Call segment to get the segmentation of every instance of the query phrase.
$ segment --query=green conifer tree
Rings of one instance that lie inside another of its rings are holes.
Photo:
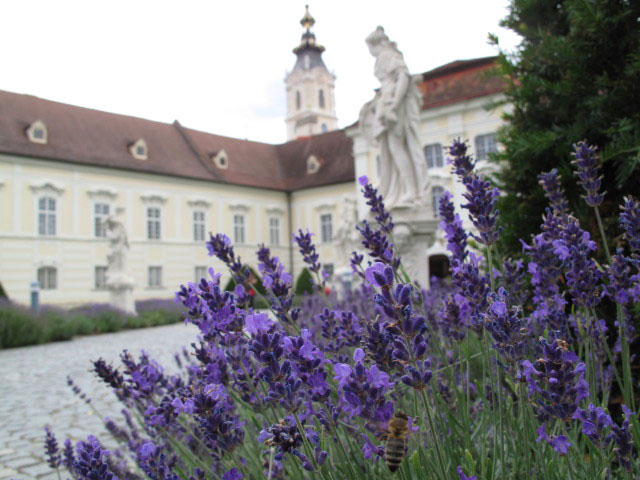
[[[581,198],[584,193],[577,184],[571,163],[572,144],[585,139],[591,144],[599,146],[602,161],[603,189],[608,192],[601,210],[610,241],[614,243],[618,232],[617,224],[618,208],[625,194],[640,192],[640,2],[621,0],[512,0],[509,14],[501,23],[523,37],[519,48],[510,54],[502,52],[499,62],[500,71],[507,79],[506,101],[512,104],[514,110],[507,116],[508,124],[500,131],[500,140],[505,149],[493,157],[501,166],[498,180],[503,192],[499,205],[504,230],[501,244],[506,253],[515,253],[521,250],[519,239],[529,240],[531,234],[538,231],[542,215],[547,204],[537,178],[539,173],[558,167],[572,210],[586,229],[596,232],[594,215]]]

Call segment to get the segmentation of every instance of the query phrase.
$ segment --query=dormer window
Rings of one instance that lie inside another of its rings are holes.
[[[315,155],[312,155],[308,157],[307,162],[307,173],[309,174],[313,174],[317,172],[320,168],[320,163],[316,157]]]
[[[47,128],[45,124],[40,120],[36,120],[27,128],[26,132],[28,137],[31,142],[41,144],[47,144]]]
[[[132,156],[136,159],[141,160],[147,160],[148,156],[148,148],[146,142],[141,138],[128,147]]]
[[[227,169],[228,167],[228,156],[225,150],[224,149],[217,152],[218,153],[212,155],[212,160],[215,166],[221,169]]]

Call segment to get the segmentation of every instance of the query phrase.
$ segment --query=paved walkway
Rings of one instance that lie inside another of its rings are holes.
[[[68,436],[73,441],[84,440],[89,433],[107,439],[100,417],[95,414],[89,406],[73,394],[66,381],[66,376],[70,375],[78,386],[92,398],[92,403],[101,415],[121,419],[119,404],[106,385],[99,382],[90,371],[90,361],[100,357],[119,366],[119,353],[126,348],[136,355],[142,348],[170,371],[177,369],[173,356],[183,345],[187,346],[196,339],[197,328],[181,324],[78,338],[70,341],[0,351],[0,479],[57,479],[56,473],[46,465],[43,443],[45,425],[49,425],[57,436],[60,447]]]

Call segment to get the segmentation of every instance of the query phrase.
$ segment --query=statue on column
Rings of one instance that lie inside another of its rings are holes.
[[[106,230],[106,236],[110,240],[107,258],[106,286],[110,291],[110,302],[112,306],[129,314],[136,315],[135,302],[133,296],[134,281],[128,270],[128,260],[129,244],[126,230],[120,218],[123,210],[119,208],[115,215],[110,215],[105,222]]]
[[[433,242],[438,223],[427,209],[429,181],[426,166],[418,133],[420,111],[422,103],[422,97],[396,44],[390,40],[380,25],[365,39],[370,52],[375,58],[374,74],[381,84],[374,97],[361,109],[359,122],[362,133],[369,144],[378,148],[380,153],[379,193],[383,196],[385,204],[393,218],[395,247],[411,280],[425,288],[429,285],[427,250]]]
[[[380,87],[376,92],[375,97],[362,108],[360,114],[360,123],[363,134],[370,143],[378,145],[381,158],[379,191],[384,196],[386,208],[419,206],[425,198],[428,180],[426,167],[418,134],[418,122],[422,99],[420,93],[396,44],[390,41],[383,28],[379,27],[365,39],[371,54],[376,58],[374,74],[380,82]]]

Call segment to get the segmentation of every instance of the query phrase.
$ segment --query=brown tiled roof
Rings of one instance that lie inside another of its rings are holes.
[[[344,134],[344,130],[336,130],[330,132],[303,138],[280,145],[276,147],[278,151],[287,184],[287,190],[291,191],[306,188],[318,187],[326,184],[325,177],[333,179],[333,183],[341,183],[355,180],[355,170],[352,149],[352,140]],[[314,154],[320,164],[320,168],[318,172],[311,174],[307,174],[307,159]]]
[[[355,177],[351,141],[342,130],[276,145],[224,137],[185,128],[176,121],[173,125],[74,106],[0,90],[0,152],[73,163],[189,178],[254,187],[287,191],[353,181]],[[48,140],[46,144],[30,143],[25,130],[36,120],[42,120],[48,128]],[[148,145],[148,160],[138,160],[130,155],[129,146],[141,137]],[[306,174],[306,160],[313,153],[321,163],[320,171],[314,174]],[[212,157],[222,150],[228,154],[228,169],[220,169],[213,164]]]
[[[424,110],[443,106],[475,98],[502,92],[505,86],[504,81],[501,77],[492,73],[495,67],[496,57],[485,57],[471,60],[458,60],[433,69],[422,74],[422,80],[418,86],[421,92],[423,99],[422,109]]]

